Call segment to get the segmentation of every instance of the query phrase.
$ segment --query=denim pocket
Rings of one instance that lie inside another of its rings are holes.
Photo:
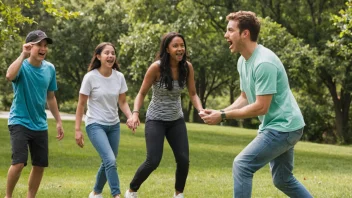
[[[277,138],[277,134],[271,130],[263,130],[265,131],[261,132],[261,137],[262,141],[266,141],[264,142],[268,143],[272,142],[272,140]]]
[[[299,141],[303,134],[303,129],[301,129],[294,131],[290,132],[286,132],[288,133],[287,142],[292,146],[293,146]]]

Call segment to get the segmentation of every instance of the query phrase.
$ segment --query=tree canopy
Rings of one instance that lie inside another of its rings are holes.
[[[111,42],[118,48],[118,61],[128,82],[129,90],[128,94],[130,105],[138,91],[148,66],[154,61],[161,37],[165,33],[173,31],[182,33],[186,39],[189,60],[194,66],[197,92],[204,107],[218,109],[226,107],[235,100],[240,91],[236,65],[239,55],[230,54],[224,34],[227,23],[225,19],[228,13],[240,10],[250,10],[256,12],[260,18],[262,26],[258,42],[269,48],[279,56],[285,67],[289,77],[291,87],[304,115],[306,124],[304,139],[309,141],[348,144],[352,142],[351,121],[351,93],[352,89],[351,62],[351,0],[270,0],[171,0],[95,0],[91,1],[81,0],[46,0],[42,1],[22,0],[0,1],[0,40],[2,52],[0,56],[0,74],[4,76],[8,66],[18,57],[24,37],[31,29],[43,29],[55,40],[47,59],[55,64],[58,77],[59,90],[56,94],[62,111],[74,112],[79,88],[96,45],[105,41]],[[184,114],[187,121],[200,122],[199,117],[193,108],[186,93],[182,94]],[[2,93],[0,107],[7,110],[11,104],[12,92],[11,87],[8,83],[0,88]],[[259,121],[255,118],[226,123],[234,126],[257,127]],[[144,107],[148,104],[146,99]]]

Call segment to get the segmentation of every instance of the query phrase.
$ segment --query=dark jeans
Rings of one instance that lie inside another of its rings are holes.
[[[188,173],[189,167],[189,146],[188,142],[187,131],[184,119],[183,118],[173,121],[147,120],[145,124],[145,134],[147,153],[147,158],[143,164],[139,167],[130,185],[130,189],[137,191],[141,185],[148,177],[159,165],[163,152],[164,138],[165,136],[173,151],[177,163],[176,176],[175,189],[178,191],[183,192],[185,185]]]

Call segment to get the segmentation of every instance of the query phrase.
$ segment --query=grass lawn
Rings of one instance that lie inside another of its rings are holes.
[[[233,182],[232,177],[232,163],[234,158],[256,135],[257,131],[230,127],[212,126],[197,124],[187,124],[190,147],[190,169],[185,191],[185,197],[190,198],[228,198],[232,197]],[[49,119],[49,168],[46,169],[37,197],[42,198],[69,198],[86,198],[94,185],[95,175],[100,163],[98,155],[85,133],[85,146],[82,150],[75,144],[74,135],[74,121],[64,121],[65,137],[60,143],[55,138],[56,134],[54,121]],[[352,147],[316,144],[305,142],[299,142],[295,148],[295,165],[294,174],[309,190],[315,198],[345,198],[352,197]],[[140,126],[135,135],[131,134],[125,125],[121,125],[121,138],[118,159],[118,169],[122,194],[128,188],[129,183],[138,167],[145,159],[144,125]],[[138,192],[141,198],[172,198],[174,187],[175,161],[170,147],[165,140],[163,159],[158,169],[154,171]],[[0,197],[4,197],[7,171],[10,165],[11,157],[11,149],[6,119],[0,119]],[[253,180],[253,190],[252,197],[275,198],[287,197],[276,189],[272,183],[268,165],[256,173]],[[27,190],[27,182],[31,166],[30,160],[28,166],[23,169],[22,175],[15,189],[14,198],[24,198]],[[103,193],[104,197],[111,197],[108,185],[106,185]]]

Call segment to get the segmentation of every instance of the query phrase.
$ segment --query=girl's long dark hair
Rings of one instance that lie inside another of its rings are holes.
[[[112,46],[116,55],[116,49],[114,45],[112,43],[108,42],[102,42],[104,43],[100,43],[95,49],[93,53],[93,55],[90,63],[88,67],[88,72],[101,67],[101,62],[97,57],[97,55],[101,55],[102,51],[104,50],[105,46],[109,45]],[[120,71],[120,68],[117,61],[117,57],[115,60],[115,62],[112,68],[118,71]]]
[[[179,87],[183,88],[186,84],[189,73],[189,69],[187,61],[187,52],[186,43],[184,37],[179,33],[174,32],[170,32],[163,37],[161,42],[160,45],[160,49],[156,57],[156,60],[160,60],[160,84],[161,88],[164,84],[166,88],[166,89],[171,90],[173,89],[173,80],[171,70],[170,60],[170,56],[167,52],[168,45],[169,45],[173,38],[178,37],[179,37],[183,40],[185,49],[185,52],[182,59],[179,63],[178,70],[179,68],[179,76],[178,81]]]

